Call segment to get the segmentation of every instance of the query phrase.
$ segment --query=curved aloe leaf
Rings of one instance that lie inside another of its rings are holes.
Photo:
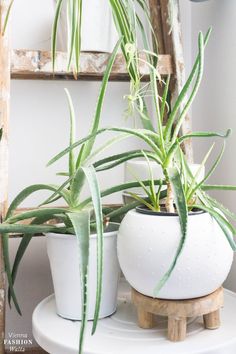
[[[102,211],[101,196],[95,170],[93,167],[85,167],[87,168],[82,168],[88,182],[91,194],[94,210],[96,223],[97,237],[97,285],[96,300],[94,318],[92,332],[93,335],[96,330],[97,323],[99,316],[100,306],[101,302],[102,284],[103,262],[103,216]]]
[[[200,58],[199,52],[198,54],[194,64],[193,68],[186,82],[177,99],[171,113],[167,122],[166,128],[164,134],[165,140],[169,141],[169,140],[171,133],[172,128],[175,120],[176,115],[178,112],[191,86],[193,80],[197,72],[199,64]],[[206,46],[208,42],[211,32],[211,27],[207,32],[204,41],[204,46]]]
[[[90,216],[89,211],[85,211],[78,212],[72,212],[67,214],[72,223],[77,240],[78,244],[80,265],[81,287],[81,300],[82,318],[80,331],[79,354],[83,354],[83,344],[87,321],[88,292],[88,275],[89,253],[89,247],[90,225]]]
[[[64,198],[68,205],[70,205],[70,198],[71,198],[69,190],[66,189],[67,185],[71,182],[72,178],[73,177],[69,177],[60,187],[55,188],[54,193],[52,195],[39,205],[39,207],[49,204],[59,199],[59,197],[57,197],[61,195],[61,192],[65,192],[67,196],[66,199]]]
[[[9,5],[7,10],[6,15],[3,26],[2,35],[3,36],[5,35],[6,29],[8,24],[9,18],[11,11],[14,1],[15,0],[11,0],[10,4]]]
[[[204,42],[203,35],[200,31],[198,39],[199,55],[199,63],[197,75],[196,80],[189,98],[178,119],[177,120],[175,128],[173,134],[172,139],[172,143],[173,143],[178,135],[179,131],[187,113],[197,93],[200,86],[203,75],[204,65]]]
[[[3,254],[5,269],[8,281],[8,284],[11,294],[15,307],[19,315],[22,315],[21,310],[18,303],[14,288],[11,275],[11,268],[9,254],[9,237],[8,233],[4,232],[1,232],[2,236],[3,250]]]
[[[77,207],[80,194],[81,194],[82,188],[85,182],[85,176],[83,171],[81,167],[76,171],[76,172],[71,183],[71,196],[70,205],[73,207]]]
[[[126,133],[140,138],[149,145],[161,160],[162,155],[161,152],[156,143],[154,143],[152,139],[149,138],[150,135],[153,139],[155,136],[158,142],[159,136],[159,135],[144,129],[138,129],[122,128],[118,128],[106,127],[108,128],[103,128],[98,130],[96,133],[90,134],[86,137],[77,141],[73,145],[68,147],[55,156],[48,162],[47,166],[51,165],[67,154],[73,149],[83,144],[94,137],[103,133],[104,132],[112,131],[117,132]]]
[[[39,209],[36,209],[24,212],[21,213],[10,217],[7,219],[7,223],[9,224],[13,224],[18,222],[21,221],[37,217],[45,217],[47,216],[52,217],[56,214],[64,214],[69,211],[68,210],[64,208],[43,208]]]
[[[90,132],[91,136],[92,135],[98,131],[103,104],[107,86],[110,75],[116,56],[118,50],[121,42],[121,38],[117,43],[111,55],[104,74],[99,96],[97,104],[96,111],[92,125]],[[92,150],[95,141],[95,137],[91,139],[86,142],[81,159],[78,163],[77,161],[77,167],[79,167],[81,162],[87,158],[90,154]]]
[[[168,173],[170,180],[174,193],[174,197],[175,203],[179,216],[180,225],[181,233],[181,237],[179,245],[172,263],[167,271],[159,282],[154,290],[154,294],[156,297],[158,293],[164,285],[170,276],[175,267],[178,260],[183,250],[185,244],[187,233],[188,215],[188,211],[184,192],[182,184],[181,178],[176,168],[171,168],[173,169],[168,169]]]
[[[14,260],[11,274],[12,284],[14,285],[20,263],[31,240],[33,236],[33,234],[24,234],[22,238],[19,246]],[[41,224],[51,219],[51,216],[46,216],[48,217],[42,217],[35,219],[30,223],[32,224],[37,224],[35,225]],[[9,287],[8,292],[8,299],[9,305],[11,308],[11,290]]]
[[[188,139],[197,137],[200,138],[216,137],[223,138],[227,138],[229,137],[231,133],[231,129],[228,129],[225,134],[214,132],[202,132],[204,131],[199,132],[195,132],[188,134],[184,135],[177,139],[175,141],[170,148],[167,155],[164,165],[164,167],[168,167],[169,164],[179,146],[183,141]]]
[[[28,224],[30,225],[20,224],[13,224],[4,223],[0,224],[0,234],[9,233],[25,234],[27,233],[34,234],[51,232],[54,233],[66,233],[68,228],[64,227],[58,227],[50,225],[34,225]]]
[[[93,165],[96,169],[96,171],[103,171],[117,166],[126,161],[139,157],[143,157],[143,151],[144,151],[149,158],[153,160],[158,164],[160,164],[160,160],[154,154],[144,150],[132,150],[134,151],[132,151],[111,156],[95,162]]]
[[[65,91],[67,98],[69,108],[70,116],[70,133],[69,146],[71,147],[75,141],[75,113],[73,104],[71,96],[67,88]],[[74,150],[70,150],[69,155],[69,176],[72,176],[75,172],[76,167]]]
[[[218,185],[204,184],[206,185],[202,185],[201,188],[203,190],[217,190],[232,191],[236,191],[236,186],[232,185]]]
[[[142,203],[135,201],[121,207],[111,211],[109,213],[105,214],[105,217],[110,220],[110,219],[121,216],[121,215],[125,215],[128,211],[133,209]]]
[[[121,191],[126,190],[137,187],[140,187],[140,183],[135,181],[136,182],[131,181],[133,182],[128,182],[114,186],[105,190],[101,192],[101,197],[104,197]],[[78,208],[82,209],[86,206],[91,202],[91,197],[88,198],[83,201],[83,202],[78,205]],[[149,180],[142,181],[142,183],[146,186],[148,186],[150,182]],[[159,185],[163,182],[160,180],[155,180],[154,183],[155,185]]]
[[[53,71],[55,70],[56,52],[57,39],[58,23],[62,7],[63,0],[58,0],[57,3],[55,12],[53,25],[52,30],[52,41],[51,46],[52,50],[52,63]]]
[[[209,157],[210,156],[215,145],[215,143],[213,143],[203,159],[201,163],[193,177],[187,188],[186,197],[188,203],[190,201],[192,196],[197,189],[196,190],[197,181],[202,172],[205,165]]]
[[[210,196],[208,195],[206,195],[207,198],[213,207],[217,208],[217,209],[221,210],[221,212],[229,217],[235,221],[236,221],[236,214],[232,212],[221,203],[220,203],[216,200]]]
[[[96,133],[92,134],[90,134],[86,137],[79,140],[70,146],[63,150],[52,158],[47,164],[48,167],[57,161],[62,157],[69,153],[71,150],[76,148],[81,145],[82,145],[88,141],[89,140],[99,135],[107,130],[106,128],[102,128],[104,129],[99,129]]]
[[[225,150],[225,141],[223,145],[223,146],[220,152],[211,168],[204,178],[198,183],[196,185],[191,192],[188,199],[190,200],[194,194],[196,190],[198,190],[202,185],[213,173],[219,164],[221,160]]]
[[[28,197],[33,193],[39,191],[44,190],[53,191],[53,192],[57,191],[58,186],[53,185],[39,184],[35,184],[37,185],[32,185],[26,188],[20,192],[14,200],[13,200],[8,209],[5,219],[6,220],[12,216],[14,212],[21,203]],[[68,191],[64,190],[59,191],[61,192],[56,192],[61,195],[60,196],[64,198],[67,203],[68,203]]]
[[[70,21],[69,26],[70,24],[70,29],[69,34],[70,32],[70,38],[68,38],[69,43],[68,50],[68,60],[67,69],[69,72],[71,65],[73,56],[75,45],[76,36],[79,16],[78,7],[78,1],[77,0],[73,0],[72,3],[72,9]]]
[[[193,204],[193,208],[197,208],[205,211],[209,213],[216,221],[219,225],[223,232],[233,251],[236,251],[236,244],[232,236],[236,234],[236,229],[227,221],[225,217],[220,214],[214,207],[211,208],[204,205],[198,204],[194,205]]]

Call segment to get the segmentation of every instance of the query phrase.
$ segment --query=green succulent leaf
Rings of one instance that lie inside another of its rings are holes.
[[[9,20],[10,15],[11,11],[14,1],[15,0],[11,0],[11,1],[8,7],[5,18],[3,25],[2,36],[4,36],[6,31]]]
[[[14,285],[20,263],[24,255],[33,236],[33,234],[24,234],[22,238],[19,246],[14,260],[11,274],[12,284]],[[31,224],[39,225],[51,219],[51,215],[48,215],[50,216],[35,218],[37,219],[32,220]],[[10,308],[11,306],[11,299],[12,295],[11,294],[11,290],[9,286],[8,293],[8,300]]]
[[[91,194],[94,210],[96,223],[97,237],[97,283],[96,300],[93,325],[92,334],[95,333],[99,316],[100,307],[101,303],[102,283],[103,265],[103,218],[101,200],[101,196],[99,187],[96,175],[95,169],[91,165],[91,167],[82,168],[88,182]]]
[[[53,24],[52,31],[52,41],[51,45],[52,51],[52,63],[53,71],[55,70],[56,54],[57,38],[58,24],[62,7],[63,1],[64,0],[58,0],[56,6],[56,7]]]
[[[236,186],[232,185],[218,185],[204,184],[206,185],[202,185],[201,188],[203,190],[217,190],[232,191],[236,191]]]
[[[231,129],[229,129],[224,133],[226,134],[215,132],[202,132],[204,131],[195,132],[188,134],[182,136],[178,138],[177,137],[174,143],[173,143],[169,149],[164,165],[164,167],[168,167],[172,159],[178,148],[182,142],[191,138],[206,138],[215,137],[224,138],[224,139],[229,137],[231,133]]]
[[[80,330],[79,354],[83,354],[83,344],[87,321],[88,294],[88,276],[89,254],[89,247],[90,225],[90,215],[89,211],[84,210],[80,212],[72,212],[67,214],[72,223],[77,240],[78,244],[78,249],[80,265],[81,287],[81,298],[82,318]]]
[[[91,136],[94,135],[94,138],[89,139],[86,143],[83,152],[80,163],[81,162],[87,158],[91,153],[95,140],[95,136],[94,134],[98,131],[100,120],[103,104],[106,91],[108,82],[114,62],[122,39],[119,39],[111,55],[104,74],[102,83],[98,100],[95,114],[94,118],[90,132]],[[79,166],[78,162],[77,164],[77,168]]]
[[[169,178],[174,192],[174,198],[179,217],[181,233],[181,237],[179,245],[174,258],[169,268],[155,288],[154,291],[154,296],[157,296],[159,292],[166,282],[170,276],[175,267],[184,247],[187,235],[188,215],[188,211],[184,192],[182,184],[181,178],[177,169],[176,168],[168,169]]]
[[[11,274],[11,267],[9,253],[9,237],[8,233],[4,232],[1,232],[2,236],[3,250],[3,256],[6,274],[7,276],[8,284],[11,294],[15,307],[19,315],[22,315],[20,307],[18,303],[14,288],[14,287]]]
[[[65,91],[67,98],[69,108],[70,116],[70,136],[69,145],[70,147],[74,144],[75,140],[75,112],[71,96],[68,90],[66,88]],[[75,156],[74,151],[72,148],[69,153],[69,176],[73,176],[75,172],[76,167],[75,160]]]
[[[52,185],[40,184],[36,184],[28,187],[22,190],[12,202],[9,207],[6,215],[5,220],[7,220],[12,216],[14,212],[19,206],[22,202],[32,194],[38,191],[42,191],[43,190],[56,192],[56,195],[60,194],[59,195],[68,203],[69,199],[68,201],[69,195],[67,189],[63,189],[58,192],[58,186]]]
[[[201,52],[199,52],[196,58],[194,65],[190,74],[186,82],[177,99],[172,110],[167,123],[164,135],[166,141],[169,141],[171,133],[176,116],[178,112],[182,106],[188,92],[191,87],[193,80],[197,73],[199,69],[199,64],[201,57]],[[211,28],[209,28],[204,39],[204,46],[206,47],[207,44],[211,33]]]
[[[224,213],[223,215],[214,207],[208,207],[204,205],[198,204],[197,205],[193,205],[193,208],[197,208],[201,210],[203,210],[209,213],[216,221],[222,230],[229,244],[233,251],[236,251],[236,244],[233,238],[233,237],[236,233],[236,229],[230,224],[224,216]]]

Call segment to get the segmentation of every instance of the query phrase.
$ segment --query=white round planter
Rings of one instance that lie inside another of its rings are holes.
[[[74,320],[81,320],[81,293],[78,245],[75,235],[66,235],[49,233],[46,235],[47,243],[47,251],[50,263],[56,301],[57,313],[62,317]],[[120,272],[117,256],[117,236],[118,224],[110,224],[109,229],[104,234],[104,263],[102,289],[102,298],[99,318],[103,318],[108,316],[116,311],[117,301],[117,295]],[[89,291],[88,314],[88,319],[92,321],[94,314],[96,295],[97,269],[97,256],[96,239],[97,235],[90,235],[90,251],[89,272],[88,287]]]
[[[181,235],[178,215],[148,215],[132,210],[127,213],[121,224],[118,235],[118,257],[121,268],[127,280],[131,286],[141,293],[148,296],[154,296],[154,289],[162,277],[169,268],[175,254],[180,241]],[[189,214],[188,231],[185,246],[171,275],[159,293],[157,298],[172,299],[184,299],[200,297],[212,292],[222,285],[230,270],[233,258],[233,253],[223,232],[213,218],[207,213]]]
[[[112,52],[116,43],[118,39],[118,35],[113,20],[111,8],[108,0],[83,0],[82,12],[81,45],[81,51],[98,52]],[[65,2],[62,8],[61,15],[59,21],[58,42],[58,46],[59,50],[66,51],[67,47],[67,2]],[[57,0],[53,0],[55,5]]]

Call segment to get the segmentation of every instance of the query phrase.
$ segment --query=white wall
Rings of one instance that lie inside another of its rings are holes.
[[[197,34],[199,30],[206,31],[209,26],[213,26],[213,31],[208,45],[206,49],[205,60],[205,73],[202,85],[198,96],[193,107],[193,128],[197,130],[204,129],[224,131],[228,128],[233,128],[233,135],[228,139],[226,151],[221,164],[212,178],[210,182],[217,183],[235,184],[236,180],[236,171],[234,158],[236,153],[236,123],[234,106],[236,99],[236,92],[235,88],[236,72],[235,68],[236,58],[236,41],[235,37],[236,25],[235,17],[236,11],[236,4],[235,0],[210,0],[201,4],[192,4],[192,26],[193,52],[196,52],[196,46]],[[235,198],[234,192],[219,192],[214,195],[233,211],[236,212],[236,207],[234,202]],[[235,262],[231,273],[225,285],[236,292],[236,286],[235,278],[236,272],[236,262]],[[196,158],[199,162],[203,158],[203,154],[209,147],[209,143],[199,145],[199,141],[195,148]]]

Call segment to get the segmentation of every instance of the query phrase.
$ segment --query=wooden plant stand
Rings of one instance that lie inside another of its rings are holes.
[[[223,307],[223,288],[221,287],[214,292],[206,296],[194,299],[180,300],[166,300],[148,297],[132,289],[132,301],[137,308],[138,316],[138,326],[144,329],[149,329],[155,327],[155,315],[164,316],[168,316],[168,340],[175,342],[182,341],[186,338],[187,320],[188,317],[192,317],[203,316],[204,326],[207,329],[216,329],[220,327],[220,308]]]

